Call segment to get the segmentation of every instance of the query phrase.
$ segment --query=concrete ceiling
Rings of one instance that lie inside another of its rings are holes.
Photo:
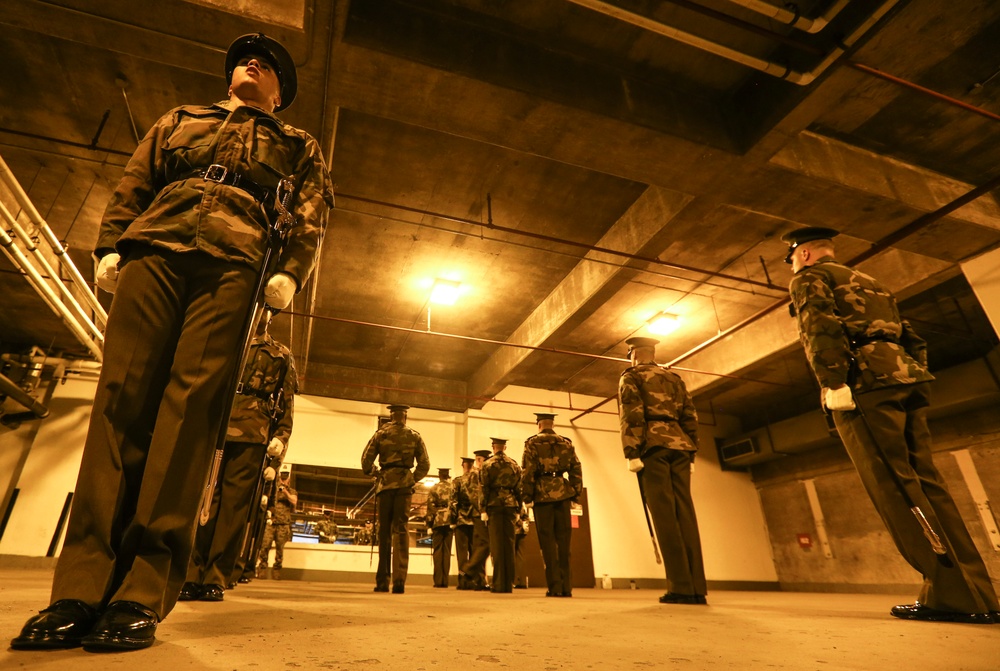
[[[611,398],[626,355],[625,341],[661,310],[681,316],[681,327],[662,341],[657,358],[681,368],[705,418],[732,414],[747,428],[816,408],[818,395],[784,305],[789,272],[780,235],[803,225],[840,228],[839,257],[849,261],[875,246],[886,248],[862,264],[904,297],[905,312],[931,342],[931,362],[941,367],[983,355],[996,339],[956,264],[1000,243],[1000,206],[991,192],[909,234],[887,237],[995,177],[1000,160],[1000,4],[989,0],[850,1],[822,32],[808,34],[724,0],[679,1],[621,0],[592,9],[575,0],[353,0],[163,0],[138,8],[128,0],[6,0],[0,7],[0,154],[88,277],[100,216],[139,137],[170,107],[224,98],[223,58],[233,36],[260,30],[283,41],[298,63],[300,95],[282,117],[320,139],[338,191],[316,276],[273,328],[295,351],[305,393],[460,411],[478,405],[510,384]],[[83,350],[5,260],[0,261],[0,346],[9,352],[35,346],[54,354]],[[815,73],[815,81],[801,86],[665,37],[670,31],[684,31],[777,66],[780,73]],[[428,306],[429,284],[436,276],[459,280],[464,292],[455,306]],[[811,19],[828,11],[833,0],[802,0],[798,13]],[[670,29],[640,27],[638,16]],[[872,68],[904,81],[898,84],[870,72]],[[839,45],[850,48],[827,68]],[[607,15],[628,9],[630,21]],[[873,8],[889,10],[875,22]]]

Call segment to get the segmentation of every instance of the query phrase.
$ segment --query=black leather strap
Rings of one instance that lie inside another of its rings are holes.
[[[275,190],[266,188],[245,175],[218,164],[214,164],[205,168],[196,169],[182,176],[178,181],[199,177],[206,180],[238,188],[248,193],[259,203],[270,209],[274,207]]]

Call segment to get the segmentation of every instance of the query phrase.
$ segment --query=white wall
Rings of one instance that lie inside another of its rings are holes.
[[[67,494],[74,491],[93,400],[96,389],[96,381],[70,380],[57,386],[48,405],[50,416],[41,421],[17,485],[20,492],[0,544],[0,554],[45,556],[57,527]]]

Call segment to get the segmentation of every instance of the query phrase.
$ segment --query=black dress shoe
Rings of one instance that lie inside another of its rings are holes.
[[[159,617],[155,612],[138,603],[130,601],[118,601],[110,603],[89,634],[80,639],[85,650],[95,652],[105,652],[143,649],[151,646],[155,640],[155,632]]]
[[[252,578],[245,574],[239,578],[237,582],[243,584],[247,584],[251,582]]]
[[[659,598],[659,602],[665,604],[698,605],[706,605],[707,601],[704,596],[692,594],[681,594],[668,592]]]
[[[372,590],[375,592],[388,593],[389,589],[388,585],[376,585],[374,589]]]
[[[405,585],[402,583],[394,583],[391,590],[393,594],[400,594],[404,593],[405,589]]]
[[[902,619],[973,624],[992,624],[994,620],[990,613],[966,613],[934,609],[916,602],[914,604],[898,605],[890,609],[891,615]]]
[[[224,590],[222,586],[217,584],[205,585],[199,600],[202,601],[207,601],[218,602],[224,600]]]
[[[181,589],[178,597],[178,601],[191,601],[199,599],[204,589],[204,586],[200,584],[192,582],[185,582]]]
[[[228,583],[227,584],[225,588],[225,589],[230,590],[234,590],[237,586],[237,581],[232,581]]]
[[[527,586],[525,585],[514,585],[514,589],[527,589]]]
[[[81,600],[65,599],[57,601],[28,620],[19,635],[11,641],[11,648],[18,650],[56,649],[78,647],[81,640],[91,629],[98,618],[98,612]]]

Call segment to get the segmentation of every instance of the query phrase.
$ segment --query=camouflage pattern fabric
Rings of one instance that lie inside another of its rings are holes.
[[[337,524],[331,519],[325,518],[318,521],[315,526],[315,530],[320,536],[320,542],[335,542],[337,535]]]
[[[294,507],[288,497],[297,495],[297,491],[286,485],[283,487],[280,483],[276,489],[274,504],[271,510],[271,523],[275,525],[286,524],[291,524]]]
[[[458,476],[452,480],[453,484],[451,495],[449,501],[449,515],[452,523],[461,526],[474,525],[474,519],[478,514],[478,487],[470,484],[475,478],[477,483],[476,474],[473,470],[468,473]]]
[[[527,535],[529,527],[530,518],[527,509],[522,502],[515,519],[515,537],[522,537]]]
[[[481,468],[480,475],[481,488],[480,495],[480,510],[486,510],[498,507],[518,509],[521,504],[520,484],[521,474],[521,469],[517,462],[502,452],[495,454],[484,462]]]
[[[441,480],[432,487],[428,494],[426,516],[426,523],[429,528],[433,528],[451,525],[450,502],[453,489],[453,480],[448,480]]]
[[[355,533],[355,544],[365,546],[372,544],[372,529],[360,528]]]
[[[290,350],[266,333],[261,337],[256,337],[252,342],[241,380],[240,392],[235,397],[226,438],[227,442],[239,442],[266,446],[273,437],[278,437],[287,448],[292,429],[294,397],[298,390],[297,375]]]
[[[318,144],[310,135],[255,107],[239,105],[230,111],[228,100],[209,106],[180,106],[161,117],[146,134],[126,166],[124,176],[111,199],[100,228],[96,251],[99,257],[115,248],[125,258],[131,244],[138,243],[183,252],[198,250],[222,260],[259,268],[267,241],[268,215],[246,190],[191,176],[192,171],[217,164],[251,179],[270,191],[276,188],[281,177],[291,179],[296,187],[291,212],[297,220],[275,270],[290,274],[301,287],[312,270],[333,201],[332,184]]]
[[[380,461],[376,494],[388,489],[414,488],[415,483],[428,474],[430,463],[425,444],[419,433],[400,422],[390,421],[381,427],[372,437],[362,453],[362,470],[367,475],[375,475],[374,465],[376,457]],[[416,470],[411,471],[415,462]]]
[[[802,269],[792,278],[789,288],[793,306],[797,316],[800,339],[813,372],[823,388],[836,388],[850,383],[855,391],[862,392],[897,385],[918,383],[935,379],[927,370],[927,344],[900,315],[894,297],[881,283],[866,274],[839,263],[829,256],[824,256],[813,265]],[[852,358],[857,362],[856,370],[852,371]]]
[[[523,503],[550,503],[577,497],[582,493],[582,467],[571,441],[549,429],[544,429],[537,434],[528,438],[525,442],[522,464],[521,496]]]
[[[663,447],[679,450],[696,451],[698,442],[697,415],[693,402],[682,379],[667,369],[654,363],[641,363],[625,370],[619,379],[619,407],[621,436],[624,454],[627,459],[639,458],[651,449]]]

